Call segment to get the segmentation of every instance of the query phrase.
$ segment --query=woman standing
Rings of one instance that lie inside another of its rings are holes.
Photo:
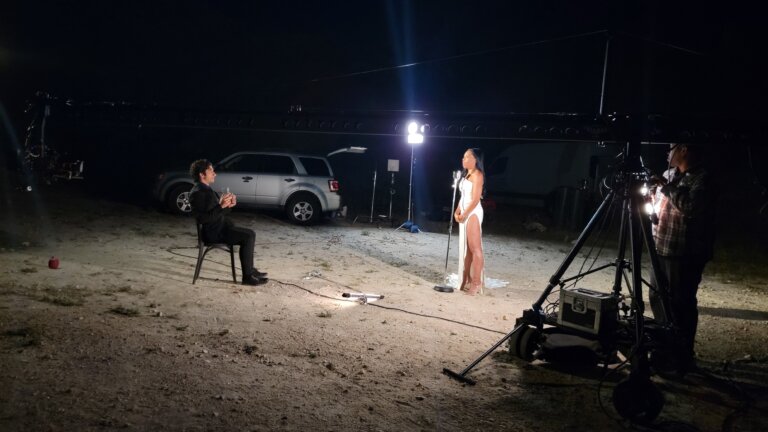
[[[484,261],[481,237],[482,232],[481,227],[483,219],[483,209],[481,203],[484,181],[484,171],[481,151],[477,148],[471,148],[465,151],[462,161],[463,177],[459,185],[461,193],[461,198],[454,214],[454,218],[459,224],[459,267],[458,274],[461,279],[460,289],[470,296],[482,291],[484,280]]]

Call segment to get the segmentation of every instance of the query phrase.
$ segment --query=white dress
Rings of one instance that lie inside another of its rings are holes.
[[[464,222],[459,223],[459,255],[458,282],[460,286],[464,272],[464,264],[467,247],[466,228],[466,223],[470,220],[472,216],[477,216],[480,227],[481,239],[481,249],[482,247],[482,225],[484,213],[481,203],[478,203]],[[472,200],[473,183],[464,177],[459,184],[459,189],[461,193],[461,197],[459,203],[462,213],[467,209]],[[485,281],[484,268],[480,275],[481,285],[481,292]],[[478,275],[472,275],[474,280]]]

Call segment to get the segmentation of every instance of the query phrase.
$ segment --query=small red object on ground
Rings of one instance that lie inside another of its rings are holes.
[[[48,263],[48,267],[51,269],[58,269],[60,263],[58,258],[54,256],[55,257],[51,257]]]

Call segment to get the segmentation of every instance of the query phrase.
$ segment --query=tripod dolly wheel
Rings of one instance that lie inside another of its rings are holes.
[[[509,350],[510,354],[521,359],[529,362],[533,360],[533,355],[537,348],[540,336],[540,332],[535,328],[526,325],[519,331],[510,337],[509,342]]]
[[[614,388],[613,395],[613,401],[614,407],[619,415],[624,418],[640,424],[647,424],[653,421],[660,413],[664,404],[664,399],[660,390],[651,382],[649,378],[639,378],[630,376],[629,378],[621,382]]]

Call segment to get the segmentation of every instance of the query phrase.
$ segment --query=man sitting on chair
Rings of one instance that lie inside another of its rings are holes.
[[[208,160],[202,159],[193,162],[190,167],[190,174],[196,182],[189,194],[189,200],[197,221],[202,227],[203,241],[207,243],[224,243],[232,245],[239,245],[239,254],[243,276],[242,281],[243,285],[260,285],[267,282],[267,273],[259,272],[253,265],[253,255],[255,240],[255,234],[253,230],[236,226],[225,216],[236,203],[236,196],[230,192],[219,196],[211,187],[215,180],[216,174],[212,165]]]

